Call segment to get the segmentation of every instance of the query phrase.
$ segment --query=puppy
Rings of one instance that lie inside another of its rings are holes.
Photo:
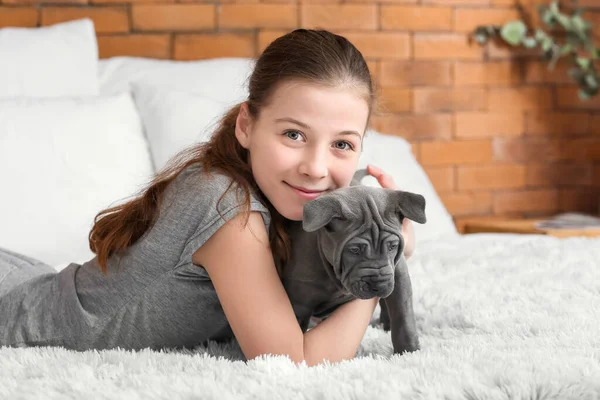
[[[385,330],[390,330],[394,353],[419,350],[419,342],[412,303],[412,286],[403,250],[402,222],[404,218],[420,223],[426,223],[424,197],[413,193],[376,187],[361,186],[359,182],[366,174],[365,170],[356,172],[351,187],[335,190],[305,204],[302,222],[291,223],[290,236],[292,247],[292,258],[284,269],[282,280],[302,330],[306,332],[311,317],[324,318],[341,305],[355,298],[368,299],[377,296],[381,298],[381,321]]]

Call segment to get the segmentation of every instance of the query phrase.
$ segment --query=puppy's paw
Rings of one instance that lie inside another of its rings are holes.
[[[383,314],[383,313],[381,314],[379,323],[380,321],[381,326],[385,332],[386,332],[390,331],[391,327],[391,324],[389,316],[388,317],[387,313]]]
[[[420,346],[419,339],[416,337],[408,340],[393,340],[394,354],[401,354],[409,352],[414,352],[420,350]]]
[[[389,319],[387,320],[382,320],[381,323],[382,328],[385,332],[389,332],[391,329],[391,325]]]

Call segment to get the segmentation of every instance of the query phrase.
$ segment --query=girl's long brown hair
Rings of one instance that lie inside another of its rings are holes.
[[[235,135],[236,120],[240,109],[238,104],[225,114],[214,134],[208,142],[192,146],[177,155],[153,179],[147,187],[131,200],[102,211],[95,218],[89,237],[90,248],[95,254],[102,271],[106,274],[108,258],[115,254],[120,254],[137,241],[151,228],[158,216],[163,195],[169,184],[186,168],[195,164],[201,165],[204,171],[217,171],[226,174],[244,194],[244,211],[247,224],[250,207],[250,192],[256,194],[269,210],[271,215],[269,242],[279,273],[290,257],[290,245],[286,230],[287,220],[277,212],[257,186],[248,160],[248,151],[240,145]],[[286,81],[301,81],[329,87],[345,86],[355,88],[364,96],[371,110],[375,99],[374,89],[368,67],[361,53],[345,38],[327,31],[299,29],[278,38],[269,45],[257,60],[249,82],[249,94],[247,102],[250,115],[254,120],[259,117],[261,108],[265,106],[278,85]]]

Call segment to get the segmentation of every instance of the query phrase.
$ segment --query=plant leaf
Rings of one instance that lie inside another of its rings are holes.
[[[591,63],[591,62],[588,58],[582,57],[577,57],[576,60],[575,59],[577,65],[584,71],[588,71],[590,67]]]
[[[485,44],[489,39],[490,36],[486,27],[482,26],[478,26],[475,30],[473,34],[474,37],[477,42],[481,44]]]
[[[564,55],[568,54],[573,51],[573,47],[571,44],[567,44],[563,46],[562,47],[559,54]]]
[[[578,92],[578,93],[580,100],[585,101],[589,99],[590,99],[591,96],[585,90],[581,89]]]
[[[514,46],[521,44],[525,35],[527,31],[527,28],[523,21],[517,20],[509,22],[503,26],[500,32],[501,36],[505,41]]]
[[[537,46],[537,42],[535,38],[533,37],[525,37],[522,42],[525,48],[533,48]]]
[[[598,82],[596,78],[593,73],[587,73],[585,77],[586,86],[591,89],[598,89]]]
[[[576,15],[572,17],[571,18],[571,22],[574,29],[584,35],[585,35],[587,31],[591,26],[591,24],[583,19],[580,15]]]
[[[542,39],[541,45],[542,49],[545,53],[550,51],[551,50],[554,43],[553,39],[549,37],[548,37],[543,40]]]

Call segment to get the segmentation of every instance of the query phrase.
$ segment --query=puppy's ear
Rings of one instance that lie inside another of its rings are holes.
[[[339,200],[333,196],[325,194],[305,204],[303,210],[303,229],[307,232],[313,232],[325,226],[334,218],[339,217],[341,212]]]
[[[350,186],[355,186],[360,185],[362,180],[364,177],[369,175],[366,168],[365,170],[364,168],[362,169],[356,170],[351,181]]]
[[[426,218],[425,211],[426,201],[423,195],[402,191],[395,191],[396,203],[399,212],[405,217],[411,220],[422,224],[426,223]]]

